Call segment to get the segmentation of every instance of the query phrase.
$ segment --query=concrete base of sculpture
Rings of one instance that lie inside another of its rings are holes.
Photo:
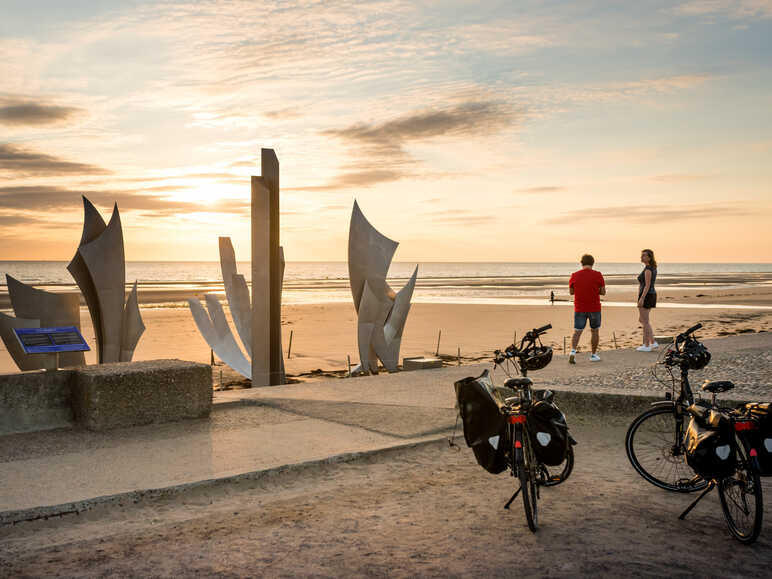
[[[438,358],[414,357],[404,357],[402,367],[405,371],[429,369],[441,368],[443,364],[442,360]]]
[[[54,371],[43,371],[0,375],[0,435],[21,432],[80,426],[93,430],[166,422],[208,416],[212,406],[212,388],[211,369],[209,365],[177,360],[156,360],[143,362],[106,364]]]
[[[68,370],[52,372],[40,371],[0,375],[0,435],[15,433],[70,427],[74,424],[74,418],[71,402],[71,384],[75,372]]]
[[[90,430],[97,430],[206,417],[210,414],[213,394],[210,365],[177,360],[155,360],[142,362],[107,364],[86,367],[76,371],[72,394],[72,402],[75,418],[78,424]]]

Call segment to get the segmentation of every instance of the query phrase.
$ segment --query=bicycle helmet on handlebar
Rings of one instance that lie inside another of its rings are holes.
[[[525,352],[526,356],[521,357],[520,360],[521,366],[529,371],[542,369],[548,365],[551,362],[553,354],[553,349],[550,347],[542,345],[538,346],[534,346]]]
[[[689,338],[684,344],[682,352],[682,357],[688,364],[689,369],[694,370],[699,370],[707,366],[711,359],[711,355],[707,348],[700,342],[693,338]]]

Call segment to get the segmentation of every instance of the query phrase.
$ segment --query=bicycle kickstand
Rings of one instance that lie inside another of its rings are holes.
[[[715,484],[712,480],[706,489],[683,511],[679,517],[679,520],[684,520],[688,514],[697,504],[701,500],[711,491],[715,488]]]
[[[519,494],[522,489],[522,485],[512,496],[505,505],[504,508],[508,510],[511,504]]]

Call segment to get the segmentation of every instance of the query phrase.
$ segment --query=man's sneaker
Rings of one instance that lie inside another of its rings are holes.
[[[601,358],[596,354],[591,354],[590,359],[589,357],[590,362],[596,362],[601,361]]]
[[[568,360],[570,364],[575,364],[576,362],[575,358],[576,356],[576,351],[572,349],[569,355],[569,359]]]
[[[650,352],[652,351],[652,347],[643,345],[636,348],[636,350],[640,352]]]
[[[656,349],[660,346],[659,345],[656,341],[649,345],[649,347],[653,350]]]

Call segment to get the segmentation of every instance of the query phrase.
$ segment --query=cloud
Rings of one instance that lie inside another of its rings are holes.
[[[78,108],[53,105],[30,100],[12,99],[0,99],[0,124],[15,126],[35,126],[56,124],[69,120],[81,112]]]
[[[511,125],[513,121],[513,114],[501,103],[493,101],[467,101],[444,109],[416,111],[396,118],[378,123],[357,123],[341,129],[329,129],[322,131],[322,135],[341,139],[354,150],[355,161],[344,168],[343,172],[326,184],[307,187],[298,187],[294,190],[332,190],[356,187],[366,187],[381,183],[395,181],[416,174],[408,168],[415,167],[420,163],[404,149],[408,144],[443,137],[486,136],[491,135]]]
[[[661,183],[677,183],[697,181],[708,179],[708,176],[704,175],[690,174],[662,174],[660,175],[656,175],[649,178],[650,181]]]
[[[111,209],[114,203],[118,203],[121,212],[138,211],[149,217],[161,217],[185,212],[198,211],[229,213],[243,213],[249,211],[249,202],[245,200],[229,199],[208,203],[179,200],[174,200],[158,196],[138,194],[134,191],[106,190],[76,191],[62,187],[29,185],[0,187],[0,205],[4,209],[33,211],[41,213],[71,210],[78,211],[82,206],[81,195],[88,197],[96,206]]]
[[[751,20],[759,18],[767,19],[772,17],[772,1],[768,0],[691,0],[675,6],[672,10],[677,14],[687,16],[701,16],[722,15],[734,20]]]
[[[396,181],[406,176],[406,172],[397,170],[381,169],[382,170],[375,169],[371,170],[367,170],[347,172],[337,176],[327,183],[322,185],[318,185],[295,187],[285,187],[281,190],[290,191],[331,191],[356,187],[368,187],[380,183]]]
[[[543,223],[556,225],[578,223],[584,222],[588,219],[595,221],[614,221],[624,223],[647,224],[700,219],[706,219],[747,216],[757,214],[758,210],[751,205],[724,203],[707,203],[709,204],[674,205],[620,206],[584,209],[566,212],[555,217],[544,220]]]
[[[519,192],[535,194],[544,193],[550,193],[564,191],[567,189],[563,186],[536,186],[532,187],[520,189],[516,190]]]
[[[445,110],[433,110],[416,112],[391,120],[375,124],[358,123],[343,129],[333,129],[322,132],[326,135],[341,138],[354,144],[374,147],[386,153],[403,153],[402,148],[407,142],[423,140],[444,136],[487,135],[497,132],[510,124],[512,117],[500,103],[484,102],[467,102]]]
[[[98,166],[88,164],[66,161],[54,156],[41,153],[13,145],[0,143],[0,172],[4,172],[14,177],[49,176],[60,175],[97,175],[108,174],[111,172]]]

